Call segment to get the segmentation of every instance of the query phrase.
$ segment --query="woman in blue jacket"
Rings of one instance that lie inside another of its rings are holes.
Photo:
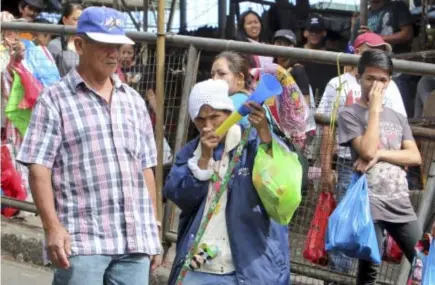
[[[235,285],[247,284],[252,285],[289,285],[290,266],[287,227],[278,224],[271,219],[263,206],[252,181],[252,172],[257,149],[261,147],[266,150],[269,155],[273,156],[271,145],[273,138],[269,129],[264,109],[259,105],[251,102],[246,105],[252,110],[248,119],[253,130],[247,129],[238,124],[233,126],[222,139],[215,134],[216,129],[234,110],[233,101],[228,97],[229,87],[224,80],[209,80],[194,85],[189,100],[189,113],[196,127],[200,133],[199,137],[189,142],[179,151],[164,188],[164,196],[176,204],[181,210],[175,259],[170,277],[169,284],[198,285],[212,284]]]

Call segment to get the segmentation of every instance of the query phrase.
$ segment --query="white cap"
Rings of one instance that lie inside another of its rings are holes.
[[[190,95],[188,108],[189,114],[193,121],[198,115],[201,109],[204,105],[208,105],[214,109],[219,110],[223,110],[234,111],[234,106],[232,101],[229,96],[229,87],[226,81],[222,80],[216,80],[210,79],[196,84],[192,89]]]

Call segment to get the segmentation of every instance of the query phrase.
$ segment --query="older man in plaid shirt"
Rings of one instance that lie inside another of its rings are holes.
[[[18,157],[19,161],[29,166],[31,190],[45,230],[49,258],[57,267],[53,284],[57,285],[148,284],[149,268],[154,268],[161,264],[161,249],[156,218],[155,184],[152,167],[156,165],[156,148],[150,120],[144,101],[136,91],[121,82],[114,74],[117,67],[120,44],[133,44],[122,28],[122,15],[114,9],[92,7],[85,10],[80,17],[77,29],[79,36],[75,41],[75,46],[80,58],[79,66],[41,94],[34,109],[31,122]]]

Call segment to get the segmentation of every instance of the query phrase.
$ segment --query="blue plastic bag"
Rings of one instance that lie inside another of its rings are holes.
[[[367,180],[365,175],[354,173],[352,177],[352,181],[348,188],[344,197],[332,214],[329,219],[326,237],[326,243],[325,247],[327,252],[340,252],[349,257],[370,261],[376,264],[380,264],[381,258],[373,222],[371,215],[369,202]]]
[[[423,272],[422,285],[434,285],[435,283],[435,239],[433,239],[431,243],[429,253],[424,262],[423,268]]]

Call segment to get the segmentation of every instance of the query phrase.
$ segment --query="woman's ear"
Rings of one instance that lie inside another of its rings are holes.
[[[243,73],[239,73],[236,77],[236,82],[238,87],[243,89],[243,88],[247,87],[245,85],[245,77]]]
[[[306,30],[304,30],[303,35],[307,40],[308,37],[308,31]]]

